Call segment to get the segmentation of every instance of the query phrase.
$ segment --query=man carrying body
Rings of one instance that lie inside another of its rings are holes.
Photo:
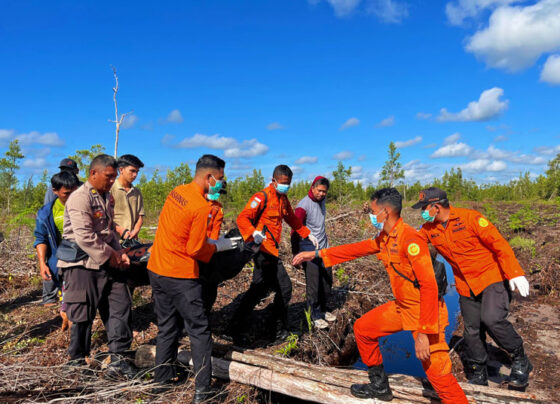
[[[208,262],[214,253],[235,248],[237,244],[231,239],[212,240],[207,237],[208,223],[212,221],[210,215],[211,207],[205,195],[218,193],[223,185],[225,161],[213,155],[204,155],[197,161],[194,179],[191,183],[176,187],[168,196],[160,214],[158,226],[148,265],[150,281],[155,302],[155,311],[158,323],[155,380],[163,385],[162,390],[173,384],[176,378],[174,363],[177,358],[178,341],[184,325],[189,336],[195,375],[195,390],[194,403],[199,403],[210,397],[214,392],[210,387],[212,371],[211,361],[212,343],[208,319],[204,306],[202,294],[202,284],[199,278],[199,261]]]
[[[115,233],[113,218],[113,200],[109,191],[116,177],[117,162],[113,157],[106,155],[97,155],[90,164],[88,180],[70,196],[65,206],[63,240],[57,251],[58,265],[63,271],[65,289],[64,300],[67,306],[68,319],[73,322],[69,350],[71,364],[83,364],[90,353],[91,341],[91,327],[98,309],[106,330],[111,361],[108,371],[132,377],[136,374],[134,367],[126,361],[123,355],[130,347],[132,341],[131,320],[131,298],[126,284],[118,270],[127,268],[130,262],[128,257],[122,250]]]
[[[259,253],[255,256],[254,261],[253,279],[249,289],[244,295],[229,327],[229,333],[238,339],[250,313],[260,300],[267,296],[270,290],[275,291],[274,306],[274,312],[276,323],[276,340],[284,340],[288,335],[288,305],[291,298],[292,288],[291,281],[279,257],[279,242],[281,238],[282,224],[284,219],[301,238],[308,238],[317,247],[318,241],[295,215],[286,194],[289,189],[293,174],[290,168],[285,165],[279,165],[274,169],[272,182],[267,188],[253,195],[237,219],[238,228],[246,243],[253,241],[257,244],[261,244]],[[269,229],[267,234],[262,233],[264,225]]]
[[[140,190],[132,185],[136,178],[140,170],[144,165],[142,161],[133,155],[125,154],[118,159],[118,166],[119,176],[113,185],[110,191],[115,201],[115,218],[114,218],[116,230],[122,239],[137,239],[141,228],[143,224],[144,214],[143,198]]]
[[[63,171],[54,175],[51,179],[52,190],[57,198],[53,201],[46,204],[38,211],[36,221],[34,246],[37,252],[37,256],[39,261],[40,273],[43,280],[43,304],[50,305],[57,304],[61,296],[61,275],[58,271],[56,253],[58,246],[62,240],[64,212],[64,206],[70,195],[78,186],[78,180],[76,176],[66,171]],[[62,327],[64,331],[68,326],[68,321],[65,312],[65,306],[63,302],[61,309],[61,315],[63,319]]]
[[[75,161],[69,158],[64,158],[66,159],[61,160],[59,167],[61,172],[67,172],[73,174],[76,178],[80,186],[81,184],[78,178],[79,170],[77,165]],[[53,191],[52,188],[48,187],[45,193],[44,200],[44,205],[53,202],[57,197]]]
[[[419,201],[412,208],[422,208],[422,216],[426,222],[421,228],[420,233],[424,240],[431,243],[453,268],[464,324],[464,336],[470,372],[467,372],[470,384],[488,385],[486,342],[485,329],[497,343],[513,357],[509,385],[518,388],[526,387],[532,366],[524,352],[522,340],[507,318],[511,293],[506,284],[507,279],[512,292],[516,287],[524,298],[529,295],[529,284],[510,246],[493,224],[476,211],[450,206],[446,193],[440,189],[433,187],[421,191]]]
[[[331,293],[333,279],[332,274],[332,268],[325,268],[322,259],[313,259],[312,261],[303,263],[306,277],[306,297],[312,320],[316,327],[323,329],[328,326],[327,321],[335,321],[335,316],[327,311],[327,306]],[[327,178],[318,175],[314,180],[307,196],[302,199],[296,207],[295,214],[317,239],[319,244],[319,249],[328,248],[328,240],[325,227],[326,205],[326,197],[330,184]],[[300,238],[296,232],[292,232],[292,250],[296,253],[302,251],[314,251],[315,247],[312,242]]]
[[[410,330],[414,336],[416,355],[421,362],[428,378],[443,403],[464,404],[468,403],[465,395],[451,371],[451,363],[445,338],[445,328],[448,324],[448,313],[443,299],[438,299],[438,288],[427,245],[412,227],[404,223],[400,215],[402,207],[402,197],[395,188],[385,188],[377,191],[372,195],[370,204],[372,225],[382,232],[374,239],[310,252],[302,252],[294,258],[293,265],[321,257],[327,267],[369,255],[375,254],[383,262],[388,273],[395,300],[386,303],[370,311],[356,321],[354,327],[355,337],[362,360],[367,367],[371,384],[355,384],[351,386],[351,391],[354,396],[361,398],[375,398],[389,402],[393,397],[383,365],[383,360],[379,347],[379,338],[404,330]]]

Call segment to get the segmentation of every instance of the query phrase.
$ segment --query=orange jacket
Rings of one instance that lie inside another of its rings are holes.
[[[282,220],[284,219],[290,226],[294,230],[303,238],[307,238],[310,233],[309,229],[301,223],[294,213],[290,203],[285,195],[281,195],[277,193],[275,188],[272,184],[263,190],[267,195],[267,203],[258,223],[254,226],[252,222],[260,211],[261,207],[264,203],[264,197],[261,191],[254,194],[237,218],[237,225],[243,237],[246,242],[250,241],[255,230],[261,230],[265,224],[279,244],[280,244],[282,228]],[[261,246],[261,251],[278,257],[278,249],[268,233],[267,237]]]
[[[427,334],[436,334],[440,333],[439,310],[446,310],[445,304],[438,300],[438,288],[428,247],[416,230],[407,224],[400,218],[389,234],[382,230],[377,238],[321,250],[320,254],[327,268],[337,264],[365,256],[375,254],[384,264],[389,276],[398,311],[401,316],[404,330],[416,331]],[[400,272],[412,280],[417,279],[419,283],[420,289],[415,288],[411,282],[405,279],[393,269],[393,265]]]
[[[441,224],[431,223],[425,223],[421,228],[420,233],[425,241],[429,241],[448,262],[452,266],[455,277],[456,289],[460,295],[469,296],[471,289],[475,296],[480,294],[486,287],[494,283],[525,275],[523,270],[515,257],[513,250],[494,225],[492,224],[478,212],[470,209],[456,208],[451,206],[448,222],[445,229]]]
[[[209,201],[210,208],[208,228],[207,231],[207,237],[210,239],[217,240],[219,237],[219,235],[223,221],[224,215],[222,206],[219,202],[215,201]]]
[[[209,215],[212,208],[204,196],[203,189],[195,181],[185,185],[181,185],[172,190],[166,200],[160,215],[154,242],[148,264],[148,269],[160,275],[176,278],[199,278],[199,269],[197,261],[208,262],[216,249],[214,245],[207,243],[207,230],[210,219]]]

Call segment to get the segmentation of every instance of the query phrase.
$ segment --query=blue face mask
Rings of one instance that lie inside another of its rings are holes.
[[[380,223],[377,220],[377,215],[374,215],[370,213],[369,215],[370,219],[371,222],[374,227],[379,230],[383,230],[384,222]]]
[[[207,194],[207,199],[211,201],[216,201],[218,200],[220,196],[220,192],[216,192],[218,193],[212,193]]]
[[[432,221],[433,223],[435,219],[435,215],[433,216],[430,215],[429,210],[430,209],[425,209],[427,210],[422,210],[421,215],[424,221],[432,223]]]
[[[290,185],[288,184],[281,184],[277,183],[276,188],[277,193],[286,194],[290,188]]]
[[[216,182],[217,183],[213,186],[209,186],[209,189],[208,194],[216,194],[220,192],[220,191],[223,187],[223,180],[218,180],[214,177],[212,176]],[[216,198],[217,200],[217,197]]]

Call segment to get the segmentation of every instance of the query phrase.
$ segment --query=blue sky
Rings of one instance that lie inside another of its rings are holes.
[[[339,159],[354,169],[353,179],[375,184],[390,141],[397,141],[408,182],[427,181],[453,167],[462,167],[466,175],[480,182],[507,181],[523,172],[542,173],[548,160],[560,151],[559,105],[560,87],[560,0],[519,1],[501,0],[406,1],[402,0],[326,0],[149,2],[55,1],[2,1],[0,19],[0,153],[4,152],[10,140],[19,138],[26,156],[21,173],[38,177],[45,167],[53,174],[61,158],[99,142],[113,153],[114,136],[111,65],[117,68],[120,80],[118,99],[121,113],[131,111],[120,134],[119,154],[136,153],[145,163],[147,173],[193,161],[208,151],[226,158],[228,177],[240,176],[258,167],[268,176],[275,164],[290,164],[300,180],[331,172]]]

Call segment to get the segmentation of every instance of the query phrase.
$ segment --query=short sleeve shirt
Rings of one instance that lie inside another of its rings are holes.
[[[129,230],[132,230],[141,216],[144,216],[143,198],[141,192],[136,187],[132,186],[128,191],[116,179],[110,191],[115,201],[114,212],[115,214],[114,221],[117,225]]]

